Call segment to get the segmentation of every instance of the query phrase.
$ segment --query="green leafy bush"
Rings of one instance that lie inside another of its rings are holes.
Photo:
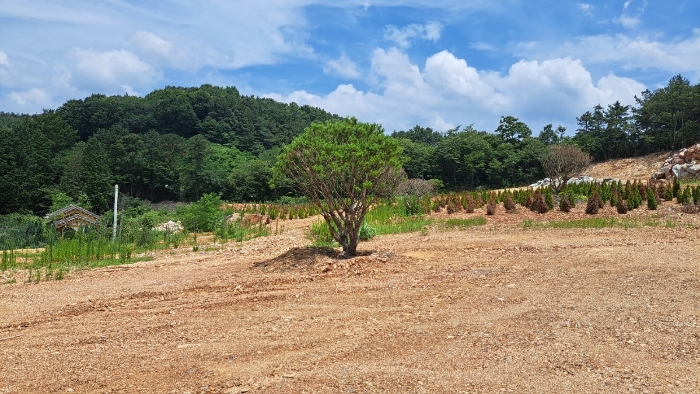
[[[374,238],[377,234],[377,229],[371,226],[365,222],[363,222],[360,228],[359,236],[361,241],[365,241]]]
[[[202,232],[213,231],[221,220],[223,219],[224,213],[222,209],[222,200],[217,194],[213,193],[203,195],[197,202],[192,203],[188,206],[183,206],[178,208],[177,212],[185,229],[189,231]]]

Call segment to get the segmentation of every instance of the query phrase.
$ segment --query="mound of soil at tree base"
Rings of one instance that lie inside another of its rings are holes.
[[[620,159],[615,159],[593,164],[582,173],[595,179],[612,178],[617,178],[623,181],[636,179],[645,181],[650,179],[652,175],[662,167],[664,162],[673,152],[667,152],[655,153],[639,157]]]

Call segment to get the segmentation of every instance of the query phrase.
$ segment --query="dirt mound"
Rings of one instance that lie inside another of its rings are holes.
[[[334,248],[326,247],[297,247],[291,249],[284,253],[276,257],[253,264],[253,268],[261,268],[268,271],[284,272],[294,268],[305,269],[309,269],[319,264],[325,264],[329,262],[340,258],[340,252]]]
[[[299,273],[310,275],[311,278],[318,275],[329,276],[370,275],[383,272],[390,265],[410,264],[414,259],[398,255],[391,251],[373,250],[358,251],[358,255],[350,258],[343,256],[341,250],[328,247],[318,247],[309,246],[293,248],[276,257],[253,264],[252,269],[261,269],[267,273]]]
[[[659,152],[639,157],[620,159],[615,159],[593,164],[582,174],[598,179],[609,178],[618,178],[623,181],[628,180],[647,180],[657,171],[662,167],[664,162],[673,152],[669,151],[667,152]]]

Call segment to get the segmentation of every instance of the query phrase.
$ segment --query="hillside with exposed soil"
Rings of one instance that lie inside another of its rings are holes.
[[[648,180],[654,172],[658,171],[662,167],[664,162],[673,152],[661,152],[634,158],[616,159],[593,164],[583,173],[596,179],[611,178],[618,178],[622,180]]]
[[[607,205],[597,217],[619,218],[619,225],[596,228],[556,228],[546,224],[588,218],[581,203],[571,213],[551,212],[541,215],[522,208],[509,215],[500,206],[495,216],[486,216],[483,208],[474,213],[433,213],[434,225],[420,232],[382,236],[360,244],[360,257],[340,259],[335,249],[309,248],[308,229],[314,218],[286,221],[277,234],[241,243],[211,244],[195,252],[190,245],[156,253],[152,261],[71,273],[62,281],[0,284],[0,393],[495,393],[629,392],[668,393],[700,393],[700,268],[698,264],[700,215],[682,213],[676,204],[665,202],[654,212],[641,207],[622,217]],[[663,155],[593,165],[586,176],[647,179]],[[447,218],[470,218],[484,216],[486,225],[461,229],[444,225]]]

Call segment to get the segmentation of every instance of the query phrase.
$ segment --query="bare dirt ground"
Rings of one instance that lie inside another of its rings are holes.
[[[585,216],[580,205],[569,215],[558,212],[539,215],[522,209],[516,214],[459,214],[452,217],[487,216],[487,225],[463,230],[434,227],[427,232],[378,237],[361,245],[361,257],[342,260],[334,250],[309,248],[305,232],[311,219],[286,222],[283,233],[200,253],[188,248],[159,252],[151,262],[70,273],[65,280],[36,283],[0,284],[0,393],[329,393],[499,393],[586,393],[700,393],[700,247],[698,243],[700,215],[683,214],[666,204],[657,211],[635,210],[628,216],[668,223],[651,227],[588,229],[522,228],[523,220],[555,220]],[[615,215],[608,206],[601,215]]]
[[[649,179],[652,174],[662,168],[664,161],[674,152],[661,152],[635,158],[617,159],[591,165],[584,173],[584,174],[597,179],[601,179],[607,177],[614,177],[623,180],[634,180],[636,179],[645,181]]]

